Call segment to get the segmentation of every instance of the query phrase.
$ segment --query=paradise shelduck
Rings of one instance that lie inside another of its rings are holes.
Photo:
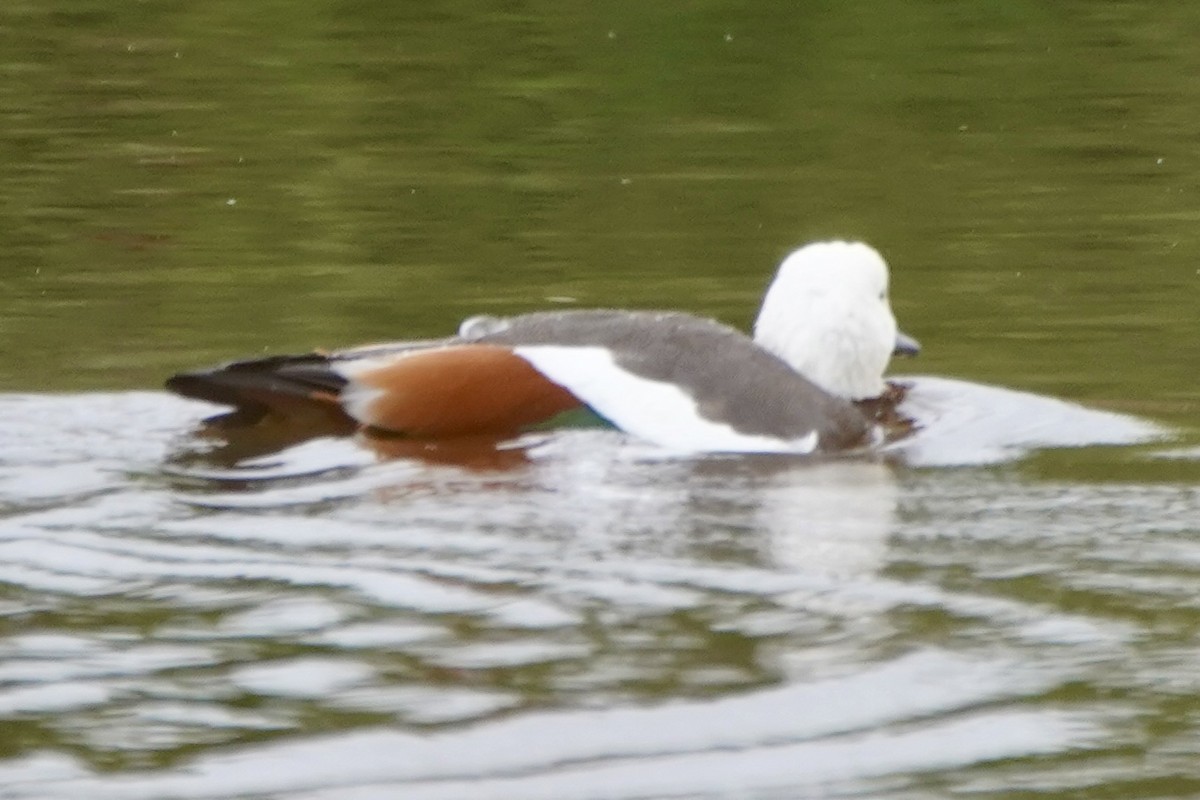
[[[786,257],[768,288],[751,337],[716,321],[678,312],[579,310],[541,312],[509,317],[474,316],[461,324],[457,335],[442,339],[378,344],[337,351],[239,361],[170,377],[165,386],[180,395],[234,407],[232,412],[209,420],[210,425],[252,426],[264,423],[307,425],[316,420],[333,432],[430,440],[469,436],[510,436],[584,407],[630,434],[668,448],[691,452],[833,452],[869,446],[884,439],[904,389],[884,382],[883,373],[893,353],[916,354],[919,344],[899,331],[888,299],[888,267],[878,252],[864,243],[832,241],[809,244]]]

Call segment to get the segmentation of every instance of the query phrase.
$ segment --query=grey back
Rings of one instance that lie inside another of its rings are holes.
[[[693,397],[699,414],[710,421],[726,424],[742,433],[791,440],[817,430],[822,451],[845,449],[867,443],[872,426],[851,402],[824,391],[740,331],[712,320],[675,312],[596,310],[572,310],[556,312],[542,312],[506,318],[476,317],[463,323],[458,341],[493,343],[514,346],[550,345],[606,348],[620,367],[642,378],[674,384]]]

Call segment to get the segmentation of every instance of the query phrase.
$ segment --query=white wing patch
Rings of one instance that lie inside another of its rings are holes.
[[[552,381],[566,388],[596,412],[626,432],[663,447],[685,452],[739,452],[812,453],[818,445],[818,435],[815,430],[804,436],[789,440],[759,435],[741,433],[726,424],[705,419],[698,414],[694,399],[675,385],[638,376],[621,368],[605,348],[544,345],[516,346],[513,351]]]

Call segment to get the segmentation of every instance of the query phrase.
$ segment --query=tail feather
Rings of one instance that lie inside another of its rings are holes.
[[[295,356],[276,356],[255,360],[233,362],[205,370],[175,374],[164,383],[167,389],[182,396],[232,407],[234,412],[213,419],[252,424],[270,415],[286,418],[319,415],[348,419],[338,403],[338,397],[347,380],[331,368],[328,357],[315,353]]]

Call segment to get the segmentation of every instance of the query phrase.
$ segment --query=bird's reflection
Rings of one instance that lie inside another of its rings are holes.
[[[381,434],[368,430],[360,430],[357,425],[343,418],[313,418],[300,427],[291,419],[288,424],[275,425],[266,420],[251,424],[241,424],[235,419],[206,420],[172,452],[168,460],[169,466],[179,469],[221,469],[234,470],[272,457],[286,463],[290,451],[319,440],[342,440],[382,461],[409,459],[432,465],[452,465],[474,470],[503,470],[521,466],[528,461],[524,447],[511,443],[513,438],[487,435],[434,439],[419,439]]]

